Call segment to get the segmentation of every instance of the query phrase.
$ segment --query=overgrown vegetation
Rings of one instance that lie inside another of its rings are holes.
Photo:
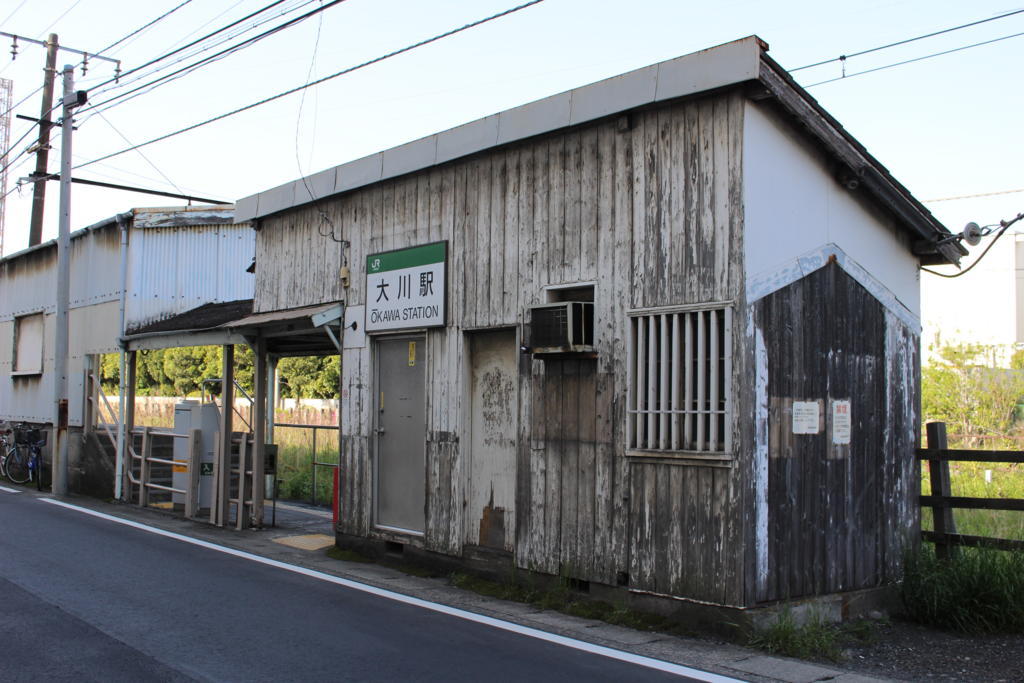
[[[279,497],[292,500],[315,501],[319,504],[329,506],[332,500],[333,490],[333,472],[331,468],[321,466],[316,468],[316,495],[314,500],[313,493],[313,447],[312,430],[307,428],[276,427],[273,440],[278,444],[278,463],[277,478],[280,482],[279,489]],[[318,430],[316,445],[316,462],[338,464],[338,438],[336,430]],[[336,424],[336,414],[328,419],[334,419]]]
[[[999,349],[990,345],[968,344],[948,344],[932,347],[935,355],[929,364],[922,368],[922,410],[924,421],[942,421],[947,423],[950,448],[1020,449],[1023,432],[1019,404],[1024,396],[1024,353],[1017,352],[1011,356],[1008,367],[998,367]]]
[[[779,617],[777,621],[766,628],[755,631],[747,644],[770,653],[805,659],[825,659],[837,661],[841,658],[838,629],[824,622],[819,615],[815,614],[804,624],[798,624],[796,619],[790,611],[786,610]]]
[[[664,632],[679,635],[692,635],[692,633],[670,618],[660,615],[629,608],[624,603],[614,604],[604,601],[591,599],[571,590],[566,580],[561,581],[553,588],[543,589],[535,585],[528,577],[524,582],[518,579],[505,582],[496,582],[465,573],[455,573],[450,576],[450,582],[457,587],[490,597],[534,605],[539,608],[556,611],[583,618],[592,619],[639,630]]]
[[[1001,347],[973,344],[945,344],[933,348],[935,355],[930,364],[922,369],[922,406],[923,422],[942,421],[947,423],[949,447],[962,449],[1021,450],[1024,446],[1024,349],[1009,354]],[[1024,498],[1024,465],[1002,463],[954,462],[950,465],[952,495],[988,498]],[[993,538],[1024,540],[1024,514],[1012,511],[954,509],[957,532]],[[931,509],[922,509],[922,529],[933,529]],[[927,466],[922,469],[922,494],[931,494]]]
[[[877,641],[879,626],[887,622],[864,619],[840,623],[827,623],[818,613],[812,613],[804,623],[800,624],[790,610],[784,610],[773,624],[753,632],[748,641],[748,645],[775,654],[803,659],[826,660],[837,662],[842,660],[844,647],[855,644],[869,644]]]
[[[939,560],[932,546],[926,545],[907,559],[901,591],[907,617],[925,625],[968,633],[1024,633],[1024,553],[974,548],[960,548],[949,560]]]

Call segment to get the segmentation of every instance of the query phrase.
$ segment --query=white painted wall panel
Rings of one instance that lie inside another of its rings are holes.
[[[856,194],[840,186],[829,173],[820,154],[760,105],[748,101],[745,109],[743,159],[744,175],[743,189],[745,225],[744,248],[745,266],[748,282],[762,281],[773,273],[792,267],[801,256],[818,251],[830,244],[837,245],[845,254],[892,293],[901,305],[915,317],[920,317],[920,295],[917,262],[900,239],[895,227],[860,203]],[[750,292],[756,299],[769,292]]]

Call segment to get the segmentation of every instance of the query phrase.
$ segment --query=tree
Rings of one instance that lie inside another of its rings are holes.
[[[339,398],[340,356],[286,357],[280,361],[278,367],[280,375],[280,395],[284,398],[313,398],[324,399]]]
[[[1024,370],[1014,367],[1009,369],[992,367],[988,359],[993,358],[992,347],[976,344],[948,344],[937,348],[937,360],[922,369],[922,412],[925,421],[942,421],[947,423],[952,447],[968,448],[1009,448],[1015,445],[1013,437],[1020,429],[1016,422],[1017,404],[1024,395]]]

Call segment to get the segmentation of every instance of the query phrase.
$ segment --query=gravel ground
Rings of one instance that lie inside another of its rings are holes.
[[[846,647],[842,667],[878,677],[909,681],[926,681],[1015,682],[1024,681],[1024,635],[966,636],[931,629],[907,622],[896,620],[889,623],[877,625],[875,642]]]

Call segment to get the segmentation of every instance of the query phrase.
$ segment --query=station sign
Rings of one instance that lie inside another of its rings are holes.
[[[446,322],[446,284],[447,242],[443,241],[413,247],[367,255],[365,299],[366,300],[364,329],[369,332],[444,326]]]

